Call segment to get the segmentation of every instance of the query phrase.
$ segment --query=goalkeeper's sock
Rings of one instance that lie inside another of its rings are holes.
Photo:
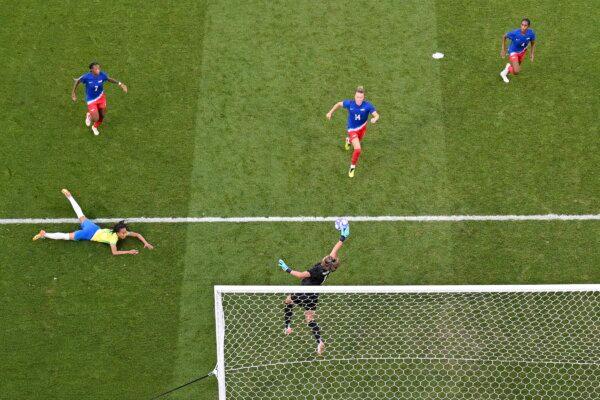
[[[311,329],[314,337],[317,342],[318,343],[322,341],[320,333],[320,328],[316,322],[314,321],[312,321],[308,323],[308,325]]]
[[[76,201],[73,196],[68,196],[67,198],[70,203],[71,203],[72,207],[76,214],[78,218],[84,217],[82,210]]]
[[[46,234],[42,237],[55,240],[69,240],[69,233],[63,233],[57,232],[55,233],[44,233]]]
[[[353,154],[351,160],[351,164],[354,168],[356,165],[358,160],[361,153],[361,148],[357,148],[359,149],[354,149]]]
[[[291,322],[293,315],[293,309],[294,305],[292,304],[286,304],[285,307],[284,320],[286,329],[290,327],[291,326]]]

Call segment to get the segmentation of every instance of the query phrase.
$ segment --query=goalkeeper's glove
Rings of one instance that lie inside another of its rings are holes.
[[[340,231],[341,235],[339,240],[343,242],[349,237],[350,233],[349,225],[345,225]]]
[[[278,264],[280,268],[284,271],[288,273],[291,273],[292,269],[287,266],[285,262],[281,259],[279,259]]]

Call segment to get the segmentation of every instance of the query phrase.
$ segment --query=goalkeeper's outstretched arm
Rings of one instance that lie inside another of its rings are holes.
[[[310,273],[307,271],[302,271],[304,272],[294,270],[290,267],[281,259],[278,262],[279,267],[285,272],[286,272],[297,278],[302,279],[310,277]]]
[[[349,236],[350,234],[349,225],[346,225],[341,227],[340,233],[340,237],[338,241],[334,246],[331,252],[330,251],[330,256],[336,259],[338,258],[338,252],[341,248],[343,246],[344,242]]]

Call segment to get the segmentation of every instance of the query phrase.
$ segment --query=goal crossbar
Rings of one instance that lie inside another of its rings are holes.
[[[600,284],[541,284],[537,285],[416,285],[394,286],[285,286],[281,285],[277,286],[229,285],[218,285],[214,286],[214,292],[216,297],[219,293],[292,293],[296,292],[309,293],[483,293],[518,292],[579,292],[583,291],[588,292],[600,291]]]

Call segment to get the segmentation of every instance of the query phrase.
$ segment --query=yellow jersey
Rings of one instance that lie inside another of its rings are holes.
[[[95,232],[95,233],[91,239],[91,241],[93,241],[110,244],[111,245],[116,245],[119,239],[118,235],[110,229],[100,229]]]

